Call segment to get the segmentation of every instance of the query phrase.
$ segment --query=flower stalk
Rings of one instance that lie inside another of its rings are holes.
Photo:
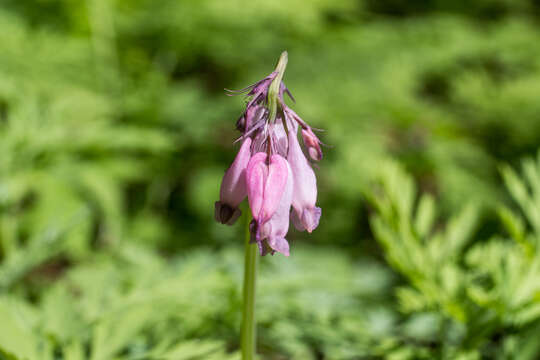
[[[270,112],[269,115],[269,123],[271,124],[275,123],[277,113],[277,109],[279,98],[279,94],[282,81],[287,64],[288,60],[288,55],[287,51],[283,51],[278,61],[275,71],[277,74],[268,89],[268,104]]]
[[[285,256],[290,256],[290,246],[286,238],[291,221],[299,231],[311,232],[318,227],[322,211],[317,205],[317,182],[311,161],[318,161],[322,159],[321,143],[311,127],[291,109],[287,105],[284,100],[284,93],[294,102],[292,94],[282,81],[288,60],[288,55],[285,50],[281,55],[274,71],[259,81],[241,90],[226,90],[229,96],[244,95],[247,101],[245,109],[235,125],[242,135],[236,140],[242,144],[231,166],[226,170],[221,184],[219,201],[215,202],[215,220],[223,224],[233,225],[241,215],[240,206],[246,197],[250,208],[243,211],[246,227],[243,299],[243,313],[241,331],[241,351],[243,360],[253,360],[256,352],[255,294],[258,253],[262,255],[279,253]],[[297,138],[300,131],[309,160],[303,150]]]
[[[241,346],[242,360],[254,360],[256,352],[256,330],[255,307],[256,282],[258,255],[258,248],[256,244],[250,243],[250,230],[249,226],[251,219],[249,211],[245,211],[245,250],[244,273],[243,298],[243,313],[241,329]]]

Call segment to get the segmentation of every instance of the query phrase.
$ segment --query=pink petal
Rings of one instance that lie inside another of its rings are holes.
[[[289,132],[289,147],[288,160],[291,167],[294,179],[294,189],[292,201],[292,205],[294,209],[294,213],[292,217],[293,223],[297,229],[301,231],[306,230],[311,233],[318,225],[321,214],[321,209],[315,206],[317,197],[317,191],[316,178],[312,168],[306,158],[300,147],[296,134]]]
[[[245,175],[245,170],[249,162],[251,155],[250,146],[251,148],[251,139],[246,137],[235,159],[225,174],[222,181],[220,191],[220,201],[230,205],[234,208],[238,206],[243,200],[247,194]]]
[[[268,245],[273,251],[277,251],[289,257],[289,246],[285,237],[287,234],[289,227],[290,211],[293,193],[293,179],[291,169],[287,163],[287,182],[285,187],[277,209],[269,220],[264,223],[258,223],[256,226],[256,241],[260,244],[259,248],[264,250],[264,240]]]
[[[314,206],[315,207],[304,208],[299,218],[297,211],[293,211],[292,215],[291,215],[293,223],[297,229],[297,230],[301,231],[306,230],[310,233],[318,226],[322,212],[321,208]]]
[[[246,175],[248,199],[253,216],[259,224],[262,224],[270,219],[278,206],[284,190],[287,180],[287,161],[282,157],[278,155],[272,155],[269,164],[266,163],[267,157],[266,153],[260,152],[252,157],[247,167]]]
[[[245,178],[245,171],[251,155],[251,139],[246,137],[235,159],[231,165],[226,171],[221,184],[220,193],[220,200],[215,203],[215,219],[222,224],[232,225],[237,220],[241,213],[238,206],[247,195],[247,190]]]
[[[279,252],[288,257],[290,254],[289,249],[289,245],[287,241],[284,237],[280,237],[274,236],[275,237],[270,237],[268,241],[267,241],[269,246],[275,251]]]
[[[268,177],[268,169],[266,163],[267,156],[266,153],[260,152],[254,155],[249,162],[246,171],[246,179],[248,200],[252,214],[254,219],[257,219],[261,210],[264,200],[264,189],[267,177]]]
[[[285,187],[287,183],[288,173],[288,165],[286,160],[281,156],[276,154],[271,156],[270,161],[269,169],[264,191],[264,203],[259,216],[258,220],[261,224],[270,219],[278,207],[281,199],[284,193]]]

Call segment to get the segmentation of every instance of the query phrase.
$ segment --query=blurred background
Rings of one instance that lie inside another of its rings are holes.
[[[235,123],[244,106],[242,98],[225,96],[223,88],[241,89],[271,73],[282,50],[289,52],[289,63],[284,80],[298,102],[289,105],[313,127],[324,129],[325,157],[318,165],[319,205],[324,211],[319,227],[311,235],[290,230],[291,257],[267,256],[261,260],[257,299],[260,359],[540,359],[540,162],[536,156],[540,138],[540,2],[536,0],[299,0],[279,1],[199,0],[2,0],[0,11],[0,359],[18,360],[203,359],[238,359],[244,225],[224,226],[212,220],[221,178],[237,151]]]

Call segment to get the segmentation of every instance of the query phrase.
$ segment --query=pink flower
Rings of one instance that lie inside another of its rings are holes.
[[[276,210],[268,221],[261,224],[254,220],[251,225],[252,237],[254,241],[258,244],[261,255],[269,253],[279,252],[286,256],[289,256],[289,245],[285,237],[289,228],[290,211],[293,193],[293,178],[290,166],[287,163],[287,182],[278,206]]]
[[[311,233],[318,225],[321,214],[321,209],[315,206],[317,195],[316,177],[313,170],[301,149],[295,132],[289,132],[288,140],[289,149],[287,158],[293,173],[294,183],[294,189],[292,201],[293,210],[292,215],[293,222],[296,228],[301,231],[306,230]]]
[[[248,199],[253,217],[259,224],[263,224],[270,219],[276,210],[282,197],[287,183],[288,173],[288,165],[286,160],[281,156],[276,154],[271,156],[268,164],[267,161],[267,153],[259,152],[254,155],[249,162],[245,173],[246,179]]]
[[[280,59],[276,70],[260,81],[239,91],[228,90],[230,95],[244,95],[249,98],[244,112],[236,124],[242,135],[237,141],[243,141],[241,148],[233,163],[224,176],[221,187],[220,200],[215,205],[215,219],[224,224],[233,224],[240,215],[239,205],[247,195],[253,219],[250,225],[252,240],[258,244],[261,255],[279,252],[289,257],[289,244],[286,239],[291,218],[298,230],[311,232],[318,226],[322,210],[316,206],[317,194],[317,187],[315,174],[298,141],[298,131],[300,127],[304,145],[311,159],[317,161],[322,159],[321,143],[310,126],[285,104],[283,97],[284,92],[294,101],[293,96],[281,80],[287,57],[285,52]]]
[[[246,137],[235,159],[225,174],[222,181],[220,191],[220,201],[215,203],[215,218],[219,223],[230,225],[234,224],[242,212],[238,207],[247,194],[245,171],[251,156],[251,146],[252,140]]]

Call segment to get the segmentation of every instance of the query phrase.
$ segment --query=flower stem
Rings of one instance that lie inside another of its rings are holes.
[[[242,360],[251,360],[255,359],[256,343],[256,331],[255,308],[255,299],[256,281],[257,269],[258,253],[256,244],[250,244],[250,234],[249,225],[251,218],[249,210],[245,212],[246,227],[245,236],[245,253],[244,276],[243,299],[243,314],[241,332],[241,342]]]
[[[269,110],[270,111],[269,118],[269,123],[274,123],[277,114],[278,100],[279,93],[280,87],[287,64],[288,60],[288,55],[287,51],[283,51],[279,59],[278,63],[274,71],[277,72],[277,75],[270,85],[268,89],[268,93],[267,98]]]

